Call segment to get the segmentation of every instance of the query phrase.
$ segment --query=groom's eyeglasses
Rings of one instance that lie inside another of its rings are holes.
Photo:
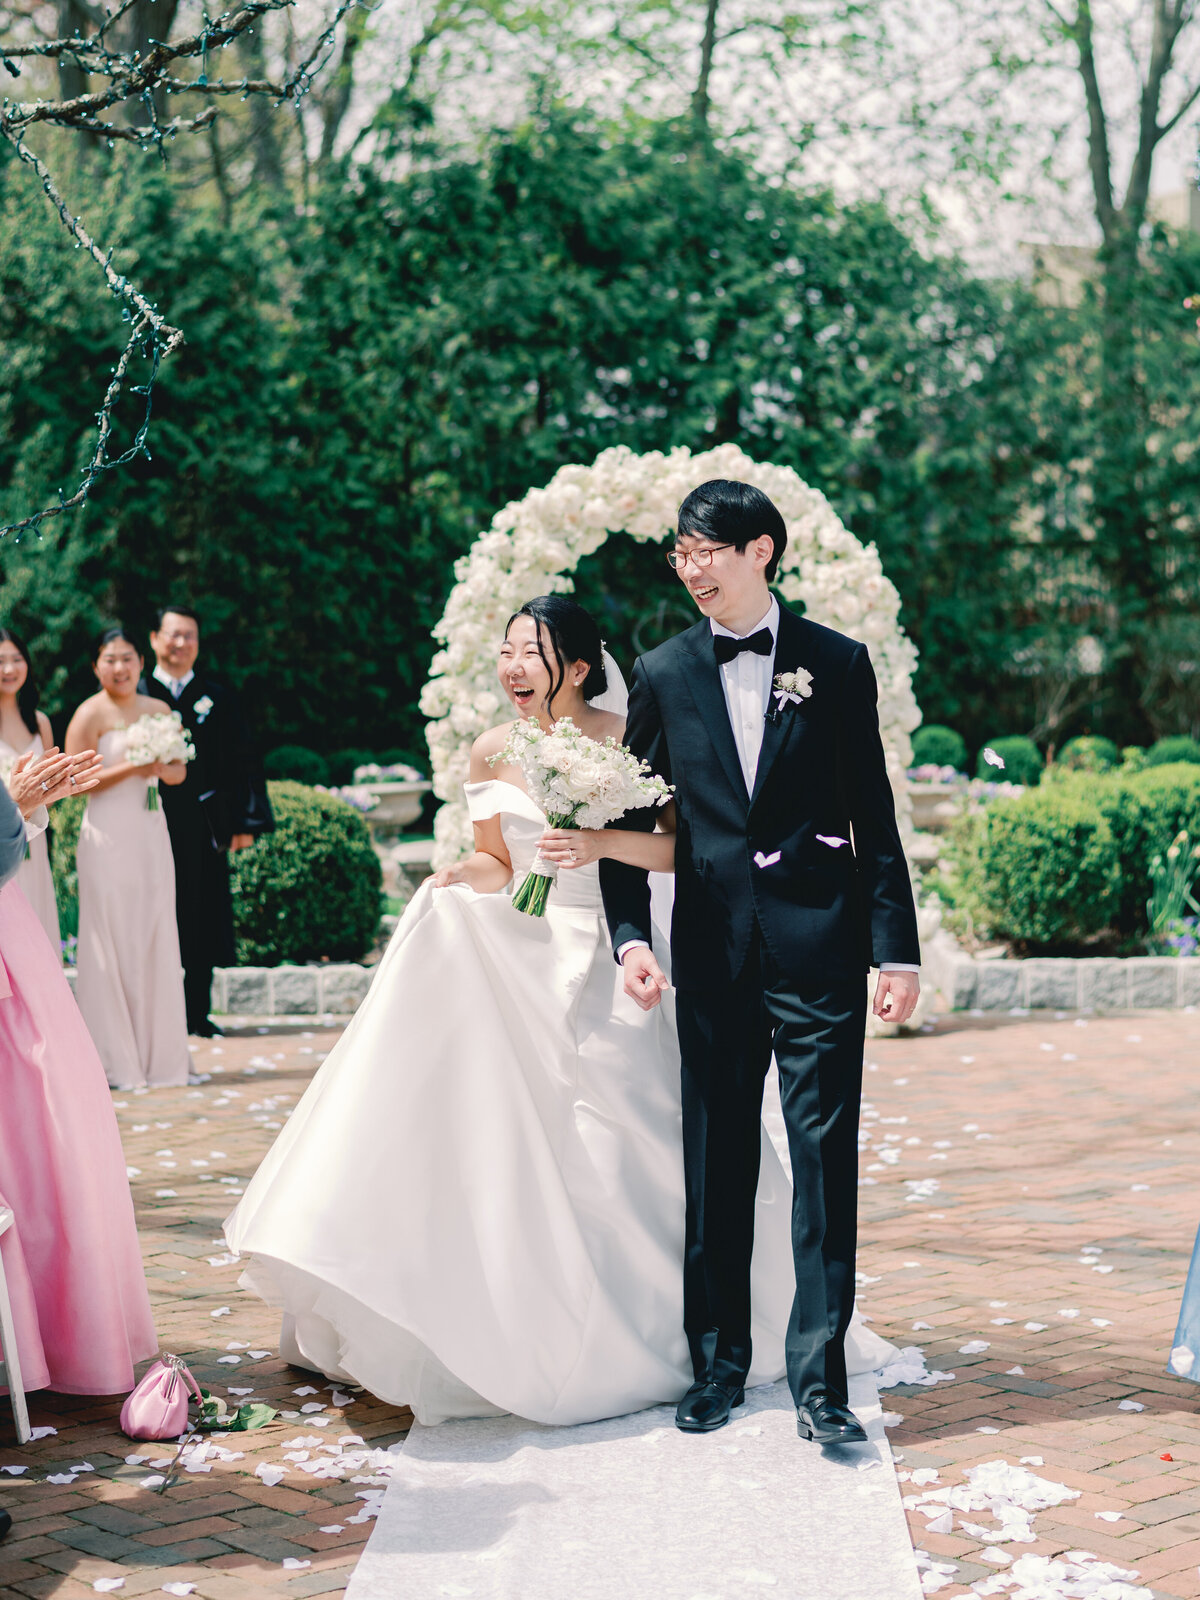
[[[717,546],[703,547],[690,552],[671,551],[667,553],[666,560],[673,570],[680,571],[690,559],[698,568],[706,568],[710,566],[714,555],[717,551],[733,547],[727,543]]]

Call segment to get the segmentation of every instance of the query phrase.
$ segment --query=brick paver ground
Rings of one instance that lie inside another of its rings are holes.
[[[924,1349],[930,1366],[956,1373],[955,1381],[888,1391],[902,1471],[933,1467],[951,1485],[978,1461],[1042,1456],[1038,1474],[1082,1491],[1079,1499],[1036,1515],[1037,1543],[1006,1546],[1014,1556],[1084,1550],[1134,1571],[1159,1600],[1200,1598],[1200,1389],[1164,1373],[1180,1292],[1200,1211],[1200,1018],[1161,1014],[1105,1018],[952,1018],[923,1037],[871,1043],[866,1095],[860,1303],[883,1335]],[[371,1525],[348,1523],[373,1484],[309,1477],[284,1447],[298,1436],[387,1446],[403,1434],[409,1415],[360,1394],[334,1405],[336,1390],[278,1361],[276,1316],[236,1286],[237,1264],[225,1262],[219,1224],[335,1036],[329,1031],[252,1033],[196,1049],[196,1070],[212,1077],[194,1088],[114,1095],[129,1162],[162,1345],[184,1356],[202,1383],[219,1393],[245,1387],[290,1415],[265,1430],[220,1441],[241,1459],[217,1460],[160,1494],[142,1484],[168,1449],[128,1442],[116,1428],[119,1401],[31,1395],[32,1421],[59,1431],[19,1450],[0,1404],[0,1465],[27,1466],[23,1477],[0,1476],[0,1498],[17,1524],[0,1551],[0,1592],[31,1597],[92,1597],[97,1579],[122,1578],[121,1597],[157,1592],[166,1583],[191,1584],[200,1600],[263,1600],[266,1594],[306,1597],[342,1592]],[[945,1597],[1001,1570],[981,1559],[987,1542],[964,1531],[932,1535],[914,1510],[913,1542],[956,1571]],[[254,1475],[263,1462],[288,1470],[276,1487]],[[964,1356],[959,1347],[982,1340],[988,1349]]]
[[[919,1343],[931,1368],[955,1372],[956,1382],[892,1391],[885,1402],[904,1418],[889,1434],[906,1470],[937,1467],[942,1484],[958,1483],[973,1463],[1041,1456],[1038,1475],[1081,1491],[1080,1498],[1036,1515],[1037,1543],[1006,1546],[1013,1556],[1086,1550],[1141,1575],[1140,1581],[1159,1597],[1200,1597],[1200,1389],[1164,1371],[1200,1211],[1200,1016],[1158,1013],[1102,1018],[945,1018],[931,1036],[869,1045],[864,1128],[873,1134],[862,1172],[876,1183],[862,1189],[861,1300],[879,1330],[901,1344]],[[928,1534],[923,1514],[910,1515],[914,1544],[956,1567],[958,1581],[938,1593],[956,1597],[999,1569],[979,1559],[988,1543],[965,1532]],[[912,1185],[931,1179],[938,1185],[925,1199]],[[986,1342],[986,1350],[964,1356],[962,1346]]]

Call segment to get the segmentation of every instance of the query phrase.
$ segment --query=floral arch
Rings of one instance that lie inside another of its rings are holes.
[[[537,594],[572,590],[571,572],[613,534],[624,533],[641,542],[662,542],[673,534],[678,505],[695,486],[717,476],[751,482],[768,494],[786,520],[789,542],[775,586],[785,600],[803,601],[807,615],[869,645],[878,681],[881,732],[903,822],[908,823],[903,774],[911,759],[910,734],[921,720],[911,683],[917,652],[899,624],[899,594],[884,574],[875,546],[861,544],[840,521],[827,499],[789,468],[756,462],[732,444],[693,454],[685,448],[639,455],[622,446],[606,450],[590,466],[564,465],[546,486],[505,507],[454,567],[456,582],[433,636],[443,645],[434,658],[419,704],[426,717],[434,791],[445,803],[437,815],[435,862],[442,865],[470,846],[471,833],[463,791],[473,739],[498,721],[503,702],[496,680],[496,654],[503,624],[522,603]]]

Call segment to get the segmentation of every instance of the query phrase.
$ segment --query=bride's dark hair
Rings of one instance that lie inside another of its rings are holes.
[[[598,625],[588,611],[572,598],[558,593],[533,598],[520,607],[510,618],[505,630],[505,638],[518,616],[527,616],[536,622],[539,653],[554,683],[546,704],[551,705],[565,683],[567,664],[581,660],[588,662],[589,671],[581,687],[585,700],[591,701],[606,691],[607,681],[602,659],[603,643]],[[543,629],[554,655],[554,664],[548,659],[543,639]]]

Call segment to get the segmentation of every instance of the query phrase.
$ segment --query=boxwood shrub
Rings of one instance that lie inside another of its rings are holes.
[[[277,830],[231,858],[238,964],[270,966],[326,958],[345,961],[360,960],[373,943],[381,912],[381,866],[362,815],[340,799],[293,781],[276,781],[268,784]]]
[[[329,784],[331,780],[329,763],[324,756],[306,747],[296,745],[276,747],[264,757],[264,772],[268,779],[289,780],[308,785]]]
[[[1069,740],[1058,754],[1058,763],[1069,770],[1078,771],[1103,772],[1119,766],[1121,753],[1115,742],[1101,736],[1084,735]]]
[[[1131,774],[1119,773],[1093,787],[1094,802],[1110,824],[1121,869],[1121,885],[1116,925],[1123,935],[1132,936],[1146,930],[1146,903],[1151,890],[1150,863],[1154,855],[1165,851],[1182,828],[1194,839],[1200,838],[1200,765],[1184,762],[1173,765],[1151,766]]]
[[[1025,736],[1015,735],[989,740],[978,752],[976,767],[976,777],[992,781],[1004,781],[1027,786],[1037,785],[1044,768],[1044,758],[1034,741]],[[1003,768],[994,767],[986,758],[984,751],[989,749],[1003,760]]]
[[[973,880],[971,893],[992,933],[1023,949],[1073,950],[1107,931],[1114,922],[1120,900],[1121,872],[1112,828],[1098,806],[1071,783],[1057,783],[992,806],[973,822],[968,850],[963,859]]]
[[[953,729],[942,725],[930,724],[919,727],[912,736],[913,766],[934,765],[952,767],[961,773],[967,770],[967,746],[961,735]]]
[[[1150,767],[1171,765],[1182,763],[1200,764],[1200,741],[1187,736],[1171,736],[1159,740],[1145,752],[1145,764]]]

